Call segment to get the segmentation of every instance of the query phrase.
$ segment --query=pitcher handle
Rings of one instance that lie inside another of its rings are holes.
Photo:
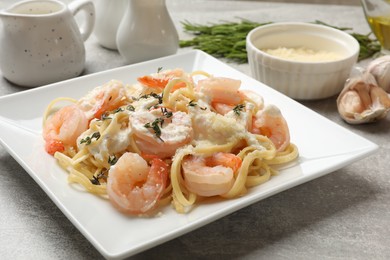
[[[93,2],[90,0],[76,0],[71,2],[68,6],[73,16],[75,16],[78,12],[83,11],[85,14],[85,20],[86,20],[82,27],[80,29],[81,36],[84,42],[85,41],[86,41],[91,34],[93,30],[95,21],[95,8]]]

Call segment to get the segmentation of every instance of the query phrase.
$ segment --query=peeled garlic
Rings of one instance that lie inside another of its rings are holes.
[[[340,116],[347,122],[351,124],[359,124],[373,122],[385,117],[390,109],[390,95],[386,93],[383,89],[378,86],[374,77],[372,74],[366,72],[362,75],[351,78],[347,81],[342,91],[337,98],[337,105]]]
[[[377,82],[378,86],[382,88],[387,92],[390,92],[390,55],[386,55],[376,59],[369,63],[368,68],[367,66],[367,71],[372,74]]]

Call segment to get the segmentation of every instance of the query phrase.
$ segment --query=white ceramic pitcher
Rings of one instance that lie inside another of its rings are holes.
[[[61,2],[56,0],[27,0],[15,4],[4,10],[0,10],[0,17],[3,25],[3,29],[0,33],[0,68],[4,77],[15,84],[28,87],[34,87],[78,76],[83,71],[85,63],[85,51],[84,42],[89,36],[93,29],[95,18],[94,6],[91,0],[78,0],[74,1],[68,6]],[[85,12],[86,21],[81,29],[77,24],[74,17],[79,11]]]
[[[120,24],[116,37],[116,41],[119,52],[125,59],[128,64],[130,64],[170,55],[176,53],[179,46],[179,37],[173,22],[167,9],[165,0],[127,0],[128,3],[126,12]]]
[[[96,20],[94,29],[94,33],[100,45],[109,49],[117,50],[116,36],[119,26],[127,7],[127,0],[95,0],[94,2],[96,10]]]

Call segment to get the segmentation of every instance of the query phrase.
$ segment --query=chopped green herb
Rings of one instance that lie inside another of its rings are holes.
[[[128,110],[134,112],[132,111],[136,111],[135,110],[134,106],[130,105],[129,105],[125,108]]]
[[[162,71],[163,67],[158,67],[157,72],[158,73],[160,73]]]
[[[118,159],[114,154],[113,156],[109,156],[108,161],[109,164],[111,165],[115,165],[118,160]]]
[[[199,105],[193,100],[191,100],[188,105],[189,106],[194,107]],[[200,107],[201,110],[205,110],[208,108],[206,107]]]
[[[154,98],[158,99],[159,103],[159,104],[163,104],[162,103],[163,96],[155,93],[153,92],[151,92],[151,93],[140,96],[139,100],[140,99],[144,99],[143,98],[145,99],[150,97],[154,97]]]
[[[107,170],[102,170],[97,176],[93,175],[92,178],[91,180],[90,178],[91,183],[95,185],[100,185],[101,183],[100,184],[100,179],[104,179],[107,178]]]
[[[152,122],[147,123],[143,126],[146,128],[149,128],[153,130],[157,138],[164,142],[164,140],[160,138],[161,134],[161,128],[162,128],[165,121],[165,119],[167,119],[173,116],[173,113],[165,108],[161,108],[162,117],[158,118],[157,118]]]
[[[90,179],[91,183],[95,185],[100,185],[100,181],[99,180],[96,176],[92,176],[92,179]]]
[[[193,107],[197,106],[197,102],[196,104],[194,100],[191,100],[188,105],[188,106],[192,106]]]
[[[103,114],[102,115],[101,120],[113,119],[109,116],[109,113],[105,113]]]
[[[236,106],[233,108],[234,113],[239,116],[241,112],[241,110],[242,112],[245,106],[244,104],[240,104]]]
[[[120,112],[124,111],[124,109],[120,107],[113,111],[114,114]]]
[[[167,110],[167,108],[163,107],[165,108],[161,107],[161,111],[163,115],[167,118],[169,118],[173,116],[173,113],[172,112]]]
[[[161,134],[161,130],[159,124],[161,124],[161,128],[164,122],[164,119],[160,118],[156,118],[152,123],[146,123],[144,126],[144,127],[149,128],[151,128],[154,132],[157,137],[162,141],[164,141],[160,138]]]
[[[84,144],[88,145],[91,144],[93,138],[94,140],[94,137],[97,141],[99,139],[101,135],[100,134],[99,132],[96,132],[92,134],[92,135],[80,140],[80,144],[86,143]]]

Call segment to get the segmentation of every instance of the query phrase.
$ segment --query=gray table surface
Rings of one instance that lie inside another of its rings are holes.
[[[379,145],[379,151],[375,154],[327,175],[283,192],[245,208],[185,235],[133,256],[133,259],[329,259],[390,259],[390,183],[389,179],[390,153],[390,117],[375,124],[352,126],[343,122],[338,115],[334,98],[319,101],[301,102],[306,106],[354,132]],[[0,145],[0,259],[103,259],[101,255],[71,223],[19,164]],[[219,22],[223,20],[236,20],[242,18],[260,22],[277,21],[300,21],[309,22],[317,19],[334,25],[352,27],[355,32],[368,33],[369,29],[359,6],[270,3],[266,2],[206,1],[195,0],[191,1],[167,0],[169,9],[182,39],[191,37],[184,33],[180,21],[187,20],[197,23]],[[124,65],[123,60],[117,52],[108,50],[99,46],[94,35],[86,42],[87,57],[85,75]],[[0,96],[26,90],[11,84],[0,77]],[[228,64],[250,76],[248,64]],[[185,53],[187,48],[178,50]]]

